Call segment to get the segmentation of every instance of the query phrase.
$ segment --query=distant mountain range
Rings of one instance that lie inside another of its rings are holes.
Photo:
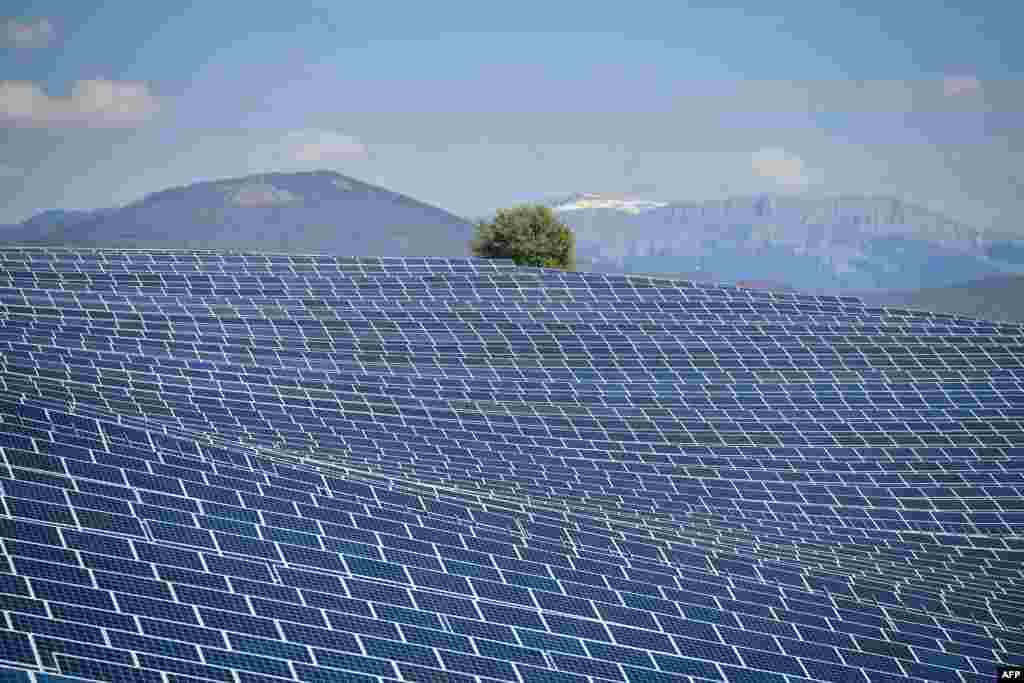
[[[892,198],[852,196],[822,199],[764,196],[697,202],[662,202],[621,195],[579,194],[545,201],[576,234],[578,260],[581,269],[652,274],[699,273],[704,280],[770,282],[809,292],[834,293],[882,291],[905,291],[947,286],[993,276],[1024,273],[1024,243],[997,234],[988,234],[927,209]]]
[[[397,193],[330,171],[297,173],[273,173],[199,183],[157,192],[124,207],[97,211],[47,211],[0,232],[0,242],[45,245],[223,249],[281,252],[314,252],[357,256],[390,255],[459,257],[467,255],[474,228],[471,223],[441,209]]]

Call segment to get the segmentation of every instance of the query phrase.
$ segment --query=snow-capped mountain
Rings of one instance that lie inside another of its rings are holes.
[[[1009,258],[1021,251],[1016,244],[925,208],[895,198],[862,196],[815,198],[795,196],[757,196],[704,201],[666,202],[613,194],[578,194],[548,203],[576,233],[577,261],[582,269],[616,272],[676,275],[723,281],[767,281],[786,284],[800,290],[832,293],[849,291],[906,290],[947,286],[996,275],[1024,272],[1024,258]]]

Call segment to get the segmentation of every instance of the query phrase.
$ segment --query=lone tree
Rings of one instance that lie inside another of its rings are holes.
[[[498,210],[495,218],[492,222],[482,221],[477,224],[477,234],[471,243],[472,255],[488,258],[510,258],[518,265],[574,270],[576,265],[575,240],[572,231],[558,220],[551,208],[537,205]]]

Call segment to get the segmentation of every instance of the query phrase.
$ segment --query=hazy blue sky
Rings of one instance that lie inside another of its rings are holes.
[[[499,206],[575,191],[634,191],[653,198],[700,199],[759,192],[887,194],[926,204],[979,226],[1024,230],[1024,114],[1023,3],[978,0],[953,4],[937,0],[774,2],[722,3],[428,2],[168,2],[53,0],[4,3],[0,21],[0,222],[13,222],[45,208],[92,208],[125,203],[163,187],[263,171],[330,168],[471,216]]]

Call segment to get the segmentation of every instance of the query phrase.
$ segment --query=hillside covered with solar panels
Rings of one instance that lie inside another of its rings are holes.
[[[431,258],[354,258],[177,251],[80,250],[0,248],[0,681],[22,683],[120,682],[141,683],[397,682],[624,683],[991,682],[998,665],[1024,663],[1024,456],[1024,327],[866,306],[859,299],[774,293],[641,277],[520,268],[503,261]]]

